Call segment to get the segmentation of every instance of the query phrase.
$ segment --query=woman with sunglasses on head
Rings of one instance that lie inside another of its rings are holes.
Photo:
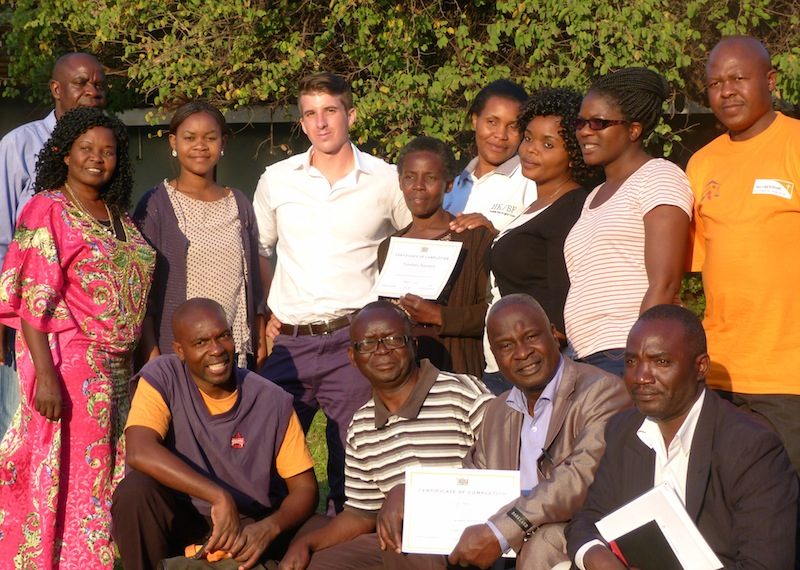
[[[517,153],[521,138],[517,118],[521,106],[529,97],[521,86],[507,79],[500,79],[490,83],[480,90],[469,108],[468,116],[475,134],[474,138],[477,155],[455,179],[453,189],[445,196],[444,209],[458,217],[451,223],[451,228],[457,231],[474,228],[481,225],[501,230],[535,198],[536,193],[535,184],[524,178],[521,173]]]
[[[37,158],[35,194],[21,212],[0,279],[0,317],[3,323],[20,330],[16,347],[21,403],[0,446],[0,559],[4,568],[113,568],[115,556],[110,534],[112,493],[123,475],[125,463],[124,426],[130,406],[128,379],[132,376],[131,355],[140,335],[155,256],[127,214],[133,186],[126,126],[97,108],[79,107],[63,115]]]
[[[172,156],[178,160],[179,174],[172,180],[167,179],[147,193],[139,202],[134,217],[144,236],[158,253],[154,282],[143,332],[141,351],[145,359],[152,359],[160,354],[174,352],[171,320],[174,310],[187,299],[198,297],[212,298],[224,307],[233,333],[239,366],[252,368],[266,359],[266,344],[261,333],[265,307],[258,265],[257,226],[251,204],[241,191],[215,183],[215,169],[223,154],[229,132],[225,119],[219,110],[206,102],[192,101],[176,109],[169,126],[169,140]]]
[[[562,345],[566,344],[563,311],[569,285],[563,250],[565,238],[580,214],[589,191],[581,185],[598,177],[598,169],[589,167],[584,163],[575,133],[575,124],[582,98],[574,89],[541,89],[523,105],[518,119],[519,129],[523,134],[519,154],[523,175],[537,184],[537,198],[495,238],[489,257],[491,273],[493,302],[503,296],[515,293],[530,294],[541,304],[555,328]],[[490,350],[484,341],[486,364],[484,382],[496,393],[509,388],[500,378]]]
[[[577,136],[586,164],[603,166],[606,181],[594,189],[585,202],[581,215],[566,239],[564,253],[571,285],[565,305],[566,334],[578,358],[621,376],[623,368],[623,353],[628,333],[640,313],[655,305],[674,302],[679,292],[683,271],[693,200],[688,180],[682,170],[671,162],[650,156],[644,148],[644,142],[660,121],[663,104],[669,94],[668,84],[662,76],[646,68],[625,68],[602,77],[593,84],[583,100],[577,122]]]
[[[409,316],[412,321],[414,334],[418,341],[417,358],[428,358],[438,369],[459,373],[466,373],[479,377],[484,367],[481,339],[483,334],[485,314],[488,307],[488,272],[486,257],[494,233],[482,226],[456,233],[448,227],[454,216],[443,209],[443,199],[452,186],[457,169],[453,151],[440,140],[429,137],[416,137],[399,152],[397,163],[400,187],[412,216],[412,223],[393,235],[397,237],[462,242],[462,247],[459,259],[448,282],[439,298],[434,302],[409,293],[399,299],[398,304]],[[388,252],[391,236],[379,245],[378,264],[382,268]]]

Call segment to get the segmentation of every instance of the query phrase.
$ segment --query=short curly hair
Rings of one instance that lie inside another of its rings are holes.
[[[493,97],[498,97],[518,102],[522,105],[528,98],[528,94],[522,86],[508,79],[499,79],[489,83],[481,89],[475,97],[470,106],[467,113],[468,120],[474,115],[481,115],[488,101]]]
[[[399,174],[402,174],[406,158],[412,153],[421,152],[429,152],[440,157],[445,175],[448,181],[453,180],[459,173],[459,169],[452,149],[442,141],[433,137],[423,136],[419,136],[412,140],[403,147],[398,155],[396,164]]]
[[[82,134],[95,127],[104,127],[112,131],[117,145],[116,154],[117,161],[115,170],[109,182],[102,191],[102,196],[108,208],[118,215],[129,209],[133,184],[133,172],[129,157],[129,144],[126,126],[119,120],[99,109],[90,107],[78,107],[66,113],[59,119],[51,136],[38,155],[36,165],[36,178],[34,192],[40,192],[61,187],[66,182],[68,169],[63,158],[69,154],[73,144]]]
[[[570,171],[574,180],[585,185],[596,182],[602,175],[602,169],[595,166],[590,166],[585,163],[576,134],[576,124],[583,96],[577,91],[566,88],[543,88],[532,95],[521,108],[518,120],[518,127],[520,132],[524,132],[531,120],[538,116],[553,116],[560,117],[560,126],[559,133],[565,143],[570,165]]]

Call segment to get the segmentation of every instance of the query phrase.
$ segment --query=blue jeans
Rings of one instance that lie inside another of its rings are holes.
[[[597,352],[580,359],[577,361],[596,366],[609,373],[622,377],[624,369],[624,348],[616,348]]]

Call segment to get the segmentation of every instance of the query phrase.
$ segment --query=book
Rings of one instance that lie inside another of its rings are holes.
[[[597,528],[603,538],[619,551],[627,564],[640,570],[719,570],[722,564],[707,543],[689,516],[677,495],[667,484],[660,484],[597,522]]]

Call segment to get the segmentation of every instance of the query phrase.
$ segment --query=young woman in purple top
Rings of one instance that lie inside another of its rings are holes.
[[[194,101],[182,105],[173,115],[169,128],[169,140],[172,156],[178,160],[179,172],[175,179],[167,179],[143,196],[133,215],[144,236],[158,253],[155,276],[140,350],[144,361],[164,353],[172,353],[171,315],[178,305],[189,298],[208,297],[224,306],[233,331],[239,365],[251,367],[267,358],[261,323],[265,307],[258,265],[257,226],[251,204],[240,191],[218,184],[215,179],[215,169],[224,152],[229,130],[223,116],[218,109],[205,102]]]

